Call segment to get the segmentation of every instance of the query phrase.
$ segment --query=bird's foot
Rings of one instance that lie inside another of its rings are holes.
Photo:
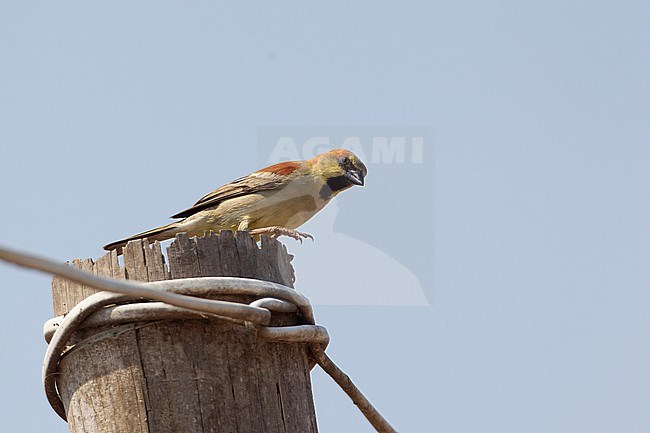
[[[276,238],[283,235],[290,237],[303,243],[303,239],[309,238],[313,241],[314,239],[312,235],[307,233],[284,227],[274,226],[270,227],[266,227],[252,230],[251,229],[250,234],[255,236],[256,235],[266,234]]]

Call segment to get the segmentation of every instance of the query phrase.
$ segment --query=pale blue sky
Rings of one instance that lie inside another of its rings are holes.
[[[304,227],[316,237],[315,243],[285,241],[296,258],[297,288],[318,297],[343,280],[385,281],[376,292],[400,291],[389,282],[398,270],[421,288],[431,306],[316,305],[316,317],[333,336],[329,351],[399,431],[457,433],[643,433],[650,424],[650,63],[650,7],[647,2],[517,1],[393,2],[271,2],[216,4],[212,2],[4,2],[0,3],[0,242],[55,258],[98,257],[104,243],[162,223],[213,188],[256,169],[268,150],[268,126],[299,136],[305,131],[329,135],[427,132],[422,164],[369,163],[367,186],[340,195],[334,208]],[[44,345],[41,325],[52,316],[49,278],[0,264],[3,299],[0,308],[4,360],[0,372],[0,412],[6,432],[62,433],[68,430],[47,404],[39,382]],[[372,432],[347,397],[321,373],[315,372],[314,389],[321,432]]]

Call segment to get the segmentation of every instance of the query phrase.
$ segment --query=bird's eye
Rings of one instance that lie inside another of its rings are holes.
[[[347,165],[351,163],[351,162],[350,158],[346,156],[341,159],[341,162],[343,165]]]

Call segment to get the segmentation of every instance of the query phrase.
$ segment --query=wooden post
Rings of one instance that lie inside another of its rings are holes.
[[[223,433],[316,433],[317,429],[310,378],[310,365],[305,344],[265,342],[256,338],[255,331],[239,324],[217,319],[189,319],[133,323],[76,331],[72,349],[65,353],[60,363],[57,385],[65,406],[70,433],[146,432],[151,433]],[[285,247],[274,239],[263,237],[260,248],[247,233],[222,231],[219,236],[212,234],[197,239],[179,234],[168,249],[168,267],[158,243],[150,245],[141,241],[130,242],[124,249],[123,267],[114,251],[93,262],[89,259],[72,261],[72,265],[105,276],[147,281],[207,276],[235,276],[255,278],[279,283],[293,287],[293,269]],[[95,291],[89,288],[55,277],[52,283],[55,315],[65,314],[77,303]],[[299,318],[294,314],[274,315],[272,324],[299,324]],[[235,300],[251,302],[241,296]]]

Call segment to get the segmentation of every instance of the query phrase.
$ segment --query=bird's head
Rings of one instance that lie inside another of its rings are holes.
[[[342,191],[356,185],[363,186],[365,177],[367,174],[367,169],[363,162],[353,153],[344,149],[336,149],[316,156],[309,161],[315,174],[321,177],[325,184],[321,192],[321,197],[328,199]]]

